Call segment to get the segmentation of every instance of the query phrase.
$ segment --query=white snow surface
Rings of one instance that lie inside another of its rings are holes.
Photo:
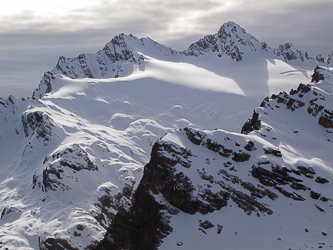
[[[22,99],[11,97],[6,100],[0,98],[0,156],[1,160],[0,177],[0,207],[1,217],[0,238],[1,246],[10,249],[38,249],[47,238],[64,239],[74,248],[82,249],[102,239],[111,220],[105,217],[100,222],[96,218],[101,212],[101,208],[97,205],[101,197],[106,194],[115,197],[127,186],[136,188],[142,176],[144,165],[148,163],[152,144],[166,133],[185,127],[209,130],[220,129],[235,133],[240,132],[242,125],[266,96],[297,87],[300,82],[309,83],[315,63],[297,61],[292,64],[267,54],[250,54],[245,60],[237,62],[229,58],[212,56],[210,51],[199,57],[189,57],[158,44],[150,39],[140,40],[132,36],[124,36],[129,50],[133,52],[136,62],[121,64],[121,77],[115,78],[112,74],[91,78],[80,78],[74,79],[52,70],[55,79],[51,79],[52,91],[45,94],[46,87],[42,83],[37,93],[42,95],[40,99]],[[325,176],[331,174],[331,158],[325,158],[331,151],[331,144],[317,145],[316,137],[322,135],[320,131],[308,138],[306,131],[313,129],[312,125],[304,124],[304,132],[300,132],[298,141],[285,135],[277,142],[264,141],[284,149],[286,157],[282,160],[289,163],[300,161],[320,165]],[[234,243],[241,249],[252,249],[247,243],[256,241],[250,233],[254,229],[246,227],[258,218],[247,217],[243,212],[228,208],[226,214],[211,214],[212,220],[230,221],[230,226],[219,240],[222,244],[227,241],[230,246]],[[205,242],[216,242],[216,237],[211,234],[201,235],[208,240],[203,241],[190,231],[168,237],[161,249],[175,249],[174,241],[184,241],[183,249],[217,248],[211,245],[201,245]],[[277,215],[260,217],[257,224],[264,240],[270,243],[270,236],[265,236],[265,227],[271,225],[283,240],[286,225]],[[21,118],[35,112],[41,114],[49,132],[46,137],[38,134],[36,128],[24,128]],[[69,155],[76,154],[87,157],[96,169],[89,169],[86,165],[88,161],[81,158],[67,160],[79,166],[86,166],[78,170],[66,166],[58,173],[61,178],[56,177],[55,170],[60,168],[59,161],[67,157],[56,158],[57,154]],[[277,120],[299,120],[292,114],[287,117],[281,110],[281,116],[273,117],[269,123],[277,134],[294,127],[275,122]],[[185,214],[171,223],[176,231],[182,231],[182,224],[197,223],[197,218]],[[131,200],[123,195],[114,207],[106,208],[114,215],[119,207],[129,208]],[[49,175],[61,183],[53,185],[54,189],[45,190],[45,170],[51,171]],[[321,153],[310,155],[309,139]],[[182,146],[180,138],[169,136],[169,140]],[[289,225],[293,228],[305,227],[312,221],[304,221],[302,225]],[[318,226],[322,218],[312,218],[310,209],[308,220],[314,219]],[[283,249],[283,241],[277,241],[276,249]],[[233,231],[238,231],[238,236],[245,235],[240,242]],[[288,210],[283,210],[284,219],[288,217]],[[280,206],[289,207],[289,203],[283,202]],[[302,208],[295,205],[294,211]],[[145,58],[139,63],[139,57]],[[253,134],[253,140],[259,140]],[[295,233],[295,242],[299,235]],[[92,67],[99,67],[92,62]]]

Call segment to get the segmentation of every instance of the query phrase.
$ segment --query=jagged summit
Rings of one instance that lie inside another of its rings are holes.
[[[128,47],[128,43],[125,41],[125,37],[136,39],[132,36],[128,36],[121,34],[116,36],[100,50],[95,54],[89,53],[81,54],[74,58],[59,57],[58,63],[53,71],[57,71],[69,77],[74,79],[81,78],[95,78],[116,77],[119,72],[121,62],[127,61],[128,62],[135,62],[137,61],[132,52]]]
[[[171,54],[175,52],[172,49],[168,48],[156,42],[149,38],[145,38],[139,39],[131,34],[129,35],[121,34],[116,36],[95,54],[91,53],[85,53],[73,58],[67,58],[63,56],[60,56],[57,64],[52,72],[56,72],[61,73],[73,79],[82,78],[110,78],[128,75],[130,72],[124,72],[125,68],[121,66],[125,63],[137,63],[142,55],[137,52],[144,52],[148,55],[157,51],[161,53],[166,51]]]
[[[245,34],[247,34],[246,30],[236,23],[232,21],[231,21],[224,23],[219,30],[218,33],[222,33],[224,32],[228,33],[232,32],[236,32],[240,31],[244,33]]]
[[[230,22],[223,24],[216,34],[206,36],[190,46],[189,49],[184,52],[186,55],[199,56],[209,52],[217,53],[218,57],[230,57],[237,61],[241,61],[245,58],[258,57],[271,58],[271,59],[275,58],[280,59],[286,62],[298,61],[303,62],[306,60],[309,62],[316,61],[309,57],[293,46],[292,42],[286,42],[282,44],[277,48],[273,49],[265,42],[260,42],[252,35],[246,32],[246,30],[235,23],[230,21]]]
[[[45,73],[38,88],[33,93],[33,98],[40,98],[46,94],[51,92],[52,88],[51,79],[54,79],[56,74],[61,74],[72,79],[85,78],[114,78],[127,76],[133,73],[133,66],[140,66],[144,59],[143,54],[157,58],[173,55],[180,53],[174,50],[156,42],[149,38],[142,38],[140,39],[132,35],[121,34],[116,36],[101,49],[96,53],[85,53],[73,58],[67,58],[63,56],[60,56],[54,69]]]
[[[243,60],[244,54],[247,50],[252,51],[257,51],[261,50],[261,45],[259,41],[247,32],[237,24],[233,22],[229,22],[222,25],[217,34],[211,35],[206,36],[190,46],[189,49],[184,51],[185,55],[198,56],[202,55],[208,52],[217,52],[219,57],[223,57],[223,55],[226,55],[237,61]]]
[[[44,74],[39,86],[33,93],[33,98],[40,98],[52,91],[52,81],[58,73],[73,79],[82,78],[114,78],[127,76],[131,75],[136,67],[144,71],[144,61],[146,56],[161,60],[196,63],[202,67],[202,55],[207,60],[213,61],[215,66],[217,61],[221,66],[228,63],[229,60],[240,62],[244,60],[251,61],[257,58],[270,59],[276,59],[290,63],[290,62],[325,65],[330,64],[332,55],[329,55],[326,62],[320,54],[315,59],[293,46],[291,42],[287,42],[274,49],[269,46],[266,42],[260,42],[243,28],[237,24],[231,21],[222,25],[216,34],[212,35],[208,35],[189,46],[189,48],[183,51],[177,51],[171,48],[165,46],[149,38],[138,38],[132,35],[121,34],[116,36],[101,49],[96,53],[84,53],[74,58],[68,58],[60,56],[57,64],[54,69]],[[215,71],[207,66],[206,69],[215,72]]]
[[[225,39],[228,37],[229,37],[234,40],[248,45],[252,45],[251,42],[252,41],[256,41],[254,42],[259,43],[259,41],[254,37],[250,34],[246,32],[246,30],[237,24],[231,21],[230,22],[223,24],[217,33],[219,38]]]
[[[284,61],[297,61],[297,60],[302,62],[306,59],[311,61],[311,59],[306,56],[308,54],[303,54],[302,51],[301,51],[294,47],[294,45],[289,41],[290,42],[286,42],[280,45],[279,46],[278,48],[274,50],[274,53],[278,56],[279,56],[283,57]]]

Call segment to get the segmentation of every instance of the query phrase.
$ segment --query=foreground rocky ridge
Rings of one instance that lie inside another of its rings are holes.
[[[243,127],[242,134],[229,133],[225,131],[200,131],[189,128],[181,129],[166,135],[154,145],[150,161],[145,167],[143,177],[133,199],[133,206],[127,211],[123,210],[116,215],[104,239],[96,249],[167,249],[181,247],[192,250],[190,235],[197,236],[211,234],[214,227],[217,235],[223,235],[227,227],[233,227],[228,222],[220,223],[221,219],[228,214],[230,209],[243,211],[246,216],[262,218],[279,216],[285,210],[292,215],[288,218],[279,217],[284,227],[291,224],[305,224],[298,220],[308,221],[308,217],[317,218],[320,222],[309,222],[305,228],[298,227],[297,237],[302,241],[297,241],[294,234],[287,234],[281,239],[278,232],[272,229],[265,229],[276,239],[267,244],[273,249],[278,249],[282,246],[291,249],[320,247],[318,248],[333,247],[333,242],[329,236],[333,234],[333,224],[328,221],[333,212],[333,197],[330,191],[333,180],[332,156],[321,157],[321,162],[310,160],[320,155],[315,150],[317,143],[329,148],[332,146],[332,119],[330,105],[333,101],[328,89],[332,90],[331,83],[326,82],[319,84],[309,85],[300,84],[296,90],[291,90],[289,94],[285,92],[266,98]],[[313,147],[306,145],[311,153],[300,157],[298,151],[303,152],[302,144],[298,149],[298,143],[309,142],[307,138],[292,139],[294,143],[284,139],[295,135],[301,138],[301,133],[295,130],[285,134],[278,130],[279,122],[269,123],[272,116],[295,129],[303,130],[312,139],[311,133],[316,134],[317,140]],[[215,250],[221,241],[228,245],[221,237],[210,238],[203,244]],[[258,232],[249,234],[258,238],[256,249],[268,249],[261,245],[260,235],[261,231],[254,220],[252,225]],[[179,225],[177,221],[189,217],[185,214],[191,215],[198,226],[193,228],[193,224]],[[301,113],[301,121],[288,120],[286,112]],[[290,147],[294,147],[293,155],[300,158],[296,161],[290,161]],[[309,231],[317,230],[317,236],[308,240]],[[299,212],[289,206],[302,207],[302,215],[296,216]],[[311,123],[311,129],[301,126],[302,123]],[[284,242],[273,248],[272,243],[280,241]],[[330,73],[326,70],[318,68],[313,77],[321,70]],[[277,112],[284,109],[284,117]],[[243,244],[235,244],[230,247],[237,247]],[[324,134],[318,136],[318,130]],[[203,236],[199,241],[205,241]],[[289,231],[286,227],[282,230]]]

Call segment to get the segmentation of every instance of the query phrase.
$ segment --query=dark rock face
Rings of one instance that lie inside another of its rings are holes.
[[[275,50],[275,54],[278,56],[282,56],[284,59],[284,61],[288,61],[301,60],[303,63],[304,59],[304,56],[302,52],[294,47],[291,42],[287,42],[283,44],[282,44]]]
[[[324,112],[322,112],[320,117],[319,118],[318,123],[325,128],[333,128],[333,112],[330,110],[324,109]]]
[[[234,160],[236,162],[244,162],[249,160],[251,156],[250,154],[243,152],[238,152],[240,153],[234,152],[234,154],[232,160]]]
[[[102,50],[98,51],[96,55],[90,54],[81,54],[77,57],[73,58],[66,58],[62,56],[59,59],[57,64],[55,68],[61,73],[69,77],[74,79],[81,78],[88,78],[103,77],[107,76],[111,72],[115,72],[114,76],[121,70],[121,66],[116,64],[123,62],[137,62],[133,55],[132,51],[129,50],[125,41],[125,34],[121,34],[116,36],[108,43],[105,46]],[[99,67],[93,67],[91,61],[95,63]]]
[[[321,67],[317,66],[314,71],[313,75],[311,76],[312,78],[311,82],[313,82],[318,83],[320,80],[324,80],[325,79],[324,75],[321,71]]]
[[[254,111],[252,117],[248,119],[246,123],[243,126],[241,130],[241,134],[246,134],[250,133],[250,132],[255,130],[259,130],[261,125],[261,120],[259,120],[259,114]]]
[[[135,201],[130,211],[120,210],[112,222],[112,224],[108,230],[105,239],[94,249],[101,249],[105,250],[110,249],[118,250],[123,249],[156,249],[162,239],[173,230],[168,224],[167,216],[166,218],[163,213],[165,207],[158,204],[154,198],[146,191],[143,191],[140,186],[139,186],[134,197]]]
[[[220,191],[222,192],[213,193],[208,189],[203,190],[200,194],[200,198],[193,194],[197,187],[192,182],[190,177],[183,172],[178,170],[175,166],[178,164],[185,168],[191,168],[189,156],[193,154],[181,148],[177,148],[171,144],[163,142],[155,143],[152,153],[152,159],[150,163],[145,166],[146,172],[149,177],[148,182],[153,184],[151,187],[152,192],[156,194],[160,193],[169,203],[187,213],[193,214],[197,212],[205,214],[225,206],[229,196],[226,192]],[[165,157],[164,152],[173,153],[173,157]],[[203,173],[200,178],[206,178]]]
[[[45,157],[44,164],[48,165],[40,172],[36,171],[33,177],[33,188],[41,188],[44,192],[52,190],[55,191],[59,189],[63,190],[63,191],[72,189],[64,181],[78,171],[86,170],[91,171],[97,171],[98,169],[96,165],[90,160],[87,154],[79,145],[75,144],[71,147],[69,147],[60,152],[56,153],[49,157]],[[71,173],[70,175],[69,170]]]
[[[152,150],[150,162],[145,166],[143,178],[133,196],[132,207],[128,210],[121,209],[115,216],[105,238],[96,249],[158,249],[164,238],[174,230],[169,226],[172,218],[181,211],[192,215],[196,213],[206,214],[221,210],[228,206],[231,201],[246,214],[250,216],[270,215],[274,212],[270,206],[260,200],[265,198],[275,202],[282,196],[300,202],[309,199],[313,199],[319,202],[326,202],[330,199],[311,189],[306,183],[313,181],[316,185],[328,183],[327,179],[316,175],[316,171],[311,166],[284,167],[270,162],[280,161],[282,154],[278,148],[271,148],[240,136],[231,138],[227,136],[223,138],[219,136],[219,141],[214,141],[210,134],[190,128],[185,128],[173,133],[188,147],[184,148],[175,143],[168,141],[167,137],[155,143]],[[221,233],[223,226],[207,221],[199,221],[199,230],[204,233],[211,228],[217,226],[217,233]],[[299,88],[298,93],[306,93],[311,91],[304,85]],[[199,152],[208,157],[201,157],[192,152]],[[246,181],[242,179],[244,174],[251,177]],[[253,154],[259,157],[257,161],[253,158]],[[238,175],[237,171],[246,171]],[[177,246],[182,246],[182,242],[178,242]]]
[[[283,168],[279,166],[271,166],[272,170],[270,171],[260,166],[252,166],[252,168],[251,173],[253,177],[259,179],[260,183],[266,186],[274,186],[278,184],[281,185],[285,185],[289,183],[293,183],[291,184],[302,182],[302,180],[293,177],[288,174],[292,172],[292,171],[286,168]]]
[[[251,154],[236,152],[212,140],[204,133],[187,127],[182,133],[194,145],[203,147],[203,149],[214,152],[221,159],[227,160],[220,170],[217,176],[209,175],[205,168],[197,169],[196,173],[201,182],[193,182],[189,173],[193,173],[192,161],[197,157],[190,150],[165,141],[160,141],[154,144],[151,155],[151,160],[145,167],[143,177],[133,197],[132,207],[128,211],[121,209],[114,218],[106,236],[96,249],[156,249],[164,237],[173,231],[169,224],[169,217],[178,213],[177,209],[190,214],[200,213],[205,214],[219,210],[228,205],[228,201],[232,200],[248,215],[261,213],[272,214],[273,212],[268,206],[257,200],[266,197],[274,200],[279,197],[273,192],[262,186],[256,186],[249,182],[242,181],[238,176],[231,174],[233,162],[247,162]],[[209,222],[203,222],[201,226],[203,229],[212,227]],[[253,143],[247,142],[243,146],[248,145],[252,150],[256,150]],[[167,203],[157,201],[160,194]],[[225,138],[226,141],[233,141],[229,138]],[[235,188],[236,184],[240,189]]]
[[[318,183],[324,184],[330,182],[325,178],[318,176],[315,181]]]
[[[116,249],[157,249],[158,246],[163,238],[173,230],[168,224],[168,217],[166,214],[168,207],[157,202],[152,194],[157,192],[155,185],[166,179],[169,173],[169,169],[160,169],[156,171],[161,171],[161,176],[155,180],[156,175],[154,175],[153,165],[158,161],[157,156],[158,147],[156,143],[153,148],[150,162],[145,166],[144,175],[133,197],[133,204],[129,211],[122,209],[116,215],[103,241],[98,245],[96,249]],[[183,184],[179,183],[180,189],[184,191],[188,187],[188,183]],[[165,163],[163,164],[175,164],[175,162],[164,159]],[[183,191],[183,197],[179,199],[186,199],[186,195]],[[177,177],[181,179],[183,177],[179,176]]]
[[[259,49],[261,46],[258,40],[249,34],[242,28],[238,25],[232,22],[228,22],[221,27],[217,34],[211,35],[206,36],[195,43],[191,44],[189,48],[181,53],[190,56],[199,56],[204,54],[210,51],[216,53],[218,57],[223,57],[224,55],[230,57],[236,61],[242,61],[244,56],[244,52],[242,48],[247,47],[252,51],[257,51],[255,43]]]
[[[298,88],[295,90],[292,89],[289,94],[285,92],[282,92],[277,95],[273,94],[270,98],[265,98],[259,107],[267,108],[273,110],[277,108],[281,108],[282,104],[286,109],[293,111],[305,108],[308,114],[310,114],[314,117],[318,117],[318,124],[327,129],[333,129],[333,111],[329,109],[325,108],[325,95],[311,85],[299,84]],[[325,76],[319,72],[322,68],[317,67],[313,76],[313,79],[320,79]],[[250,128],[250,118],[249,121],[243,126],[242,133]],[[311,101],[302,101],[309,99]],[[303,98],[306,96],[311,98]]]
[[[275,149],[266,147],[264,149],[265,154],[271,154],[277,157],[282,157],[282,155],[279,149]]]
[[[34,112],[22,115],[21,120],[23,125],[25,136],[26,138],[27,136],[36,134],[37,139],[41,140],[47,143],[47,142],[51,140],[52,132],[52,127],[54,127],[53,122],[49,117],[48,115],[43,113],[39,111],[35,111],[37,112]]]
[[[33,92],[33,96],[32,97],[33,99],[37,98],[41,98],[44,94],[48,93],[51,93],[52,89],[52,86],[51,81],[56,79],[53,73],[49,71],[47,72],[45,72],[41,80],[38,88]],[[43,94],[41,94],[42,92]]]
[[[74,248],[65,240],[64,239],[48,238],[47,240],[43,241],[39,241],[39,249],[42,250],[47,250],[51,249],[58,250],[62,250],[66,249],[71,250],[78,250],[78,248]]]
[[[273,110],[276,108],[280,108],[280,105],[285,105],[286,109],[293,111],[300,108],[304,107],[305,103],[297,99],[292,98],[292,97],[285,92],[282,92],[277,95],[273,94],[271,97],[271,100],[275,100],[277,104],[273,106],[269,104],[269,99],[267,98],[261,103],[260,107],[269,107]],[[292,90],[291,93],[294,94],[299,92],[292,92],[295,90]]]
[[[310,167],[300,166],[297,167],[297,170],[279,166],[277,165],[275,166],[269,163],[266,163],[270,165],[271,170],[262,167],[258,164],[252,166],[251,175],[255,178],[259,180],[259,182],[265,186],[272,187],[278,191],[283,195],[294,200],[299,201],[303,201],[305,200],[304,196],[300,195],[297,191],[305,191],[309,192],[309,196],[313,199],[317,200],[319,199],[324,202],[328,201],[329,199],[325,197],[321,197],[321,194],[312,190],[308,187],[302,184],[303,180],[299,178],[296,178],[296,176],[303,176],[309,179],[314,179],[314,175],[317,173]],[[316,180],[317,183],[326,183],[327,179],[321,177],[317,177]],[[286,190],[283,186],[288,186],[292,189],[296,191],[290,192]]]
[[[244,147],[247,151],[251,151],[256,150],[256,148],[254,142],[250,140],[251,141],[248,141],[246,145]]]
[[[117,211],[121,210],[125,206],[129,207],[131,204],[131,200],[133,191],[133,187],[135,183],[133,182],[131,185],[126,183],[122,190],[116,194],[114,196],[111,192],[111,190],[105,189],[103,190],[105,194],[98,197],[98,202],[94,204],[95,206],[99,208],[100,213],[94,216],[94,217],[103,227],[107,228],[111,221],[114,219],[115,215],[115,211]]]

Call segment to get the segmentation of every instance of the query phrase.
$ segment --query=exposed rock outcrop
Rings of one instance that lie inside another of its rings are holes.
[[[250,132],[255,130],[259,130],[261,125],[261,120],[259,120],[259,114],[255,111],[254,110],[252,117],[248,119],[244,125],[243,126],[241,130],[241,134],[246,134],[250,133]]]
[[[254,51],[261,50],[261,45],[258,40],[249,34],[242,28],[238,25],[233,22],[229,22],[221,26],[217,34],[213,35],[209,35],[192,44],[188,49],[183,52],[185,55],[194,56],[199,56],[204,54],[208,52],[214,52],[220,57],[227,56],[231,58],[236,61],[242,61],[244,56],[247,51]]]
[[[311,76],[312,78],[311,82],[313,82],[317,83],[321,80],[324,80],[325,79],[324,74],[320,72],[321,70],[322,69],[318,66],[317,66],[314,71],[313,75]]]
[[[304,57],[303,53],[299,50],[295,48],[291,42],[287,42],[283,44],[282,44],[276,49],[274,51],[277,56],[282,56],[285,62],[286,61],[294,61],[299,60],[303,62],[304,61]]]
[[[41,171],[36,171],[33,176],[33,188],[41,188],[45,192],[50,190],[55,191],[59,189],[63,190],[63,191],[71,189],[70,182],[65,179],[77,179],[74,174],[78,171],[86,170],[91,171],[97,171],[98,167],[91,161],[87,153],[79,145],[75,144],[70,147],[65,148],[65,149],[45,158],[43,164],[47,166]]]
[[[52,127],[54,127],[54,123],[48,115],[39,111],[28,113],[27,113],[21,116],[21,120],[23,125],[25,137],[36,135],[37,139],[47,142],[51,140],[52,134]]]
[[[226,207],[231,200],[248,215],[261,213],[266,214],[274,213],[268,206],[258,200],[267,197],[272,200],[278,199],[278,195],[267,188],[244,181],[235,174],[230,173],[235,170],[233,165],[243,163],[250,159],[250,154],[245,152],[232,150],[220,143],[214,141],[202,131],[186,128],[176,134],[192,143],[194,147],[200,146],[206,151],[213,151],[224,163],[215,175],[210,174],[214,168],[210,166],[209,159],[206,159],[207,166],[203,168],[192,162],[201,156],[194,155],[190,149],[181,147],[169,142],[161,140],[154,144],[151,155],[151,160],[145,167],[144,174],[139,186],[133,197],[133,204],[129,211],[120,210],[115,217],[106,236],[97,249],[157,249],[164,237],[173,231],[168,222],[170,218],[180,210],[189,214],[199,213],[203,214],[212,213]],[[246,147],[250,147],[253,152],[257,150],[253,143],[244,141],[235,143],[233,139],[225,137],[226,143]],[[212,226],[208,223],[203,223],[202,228]]]
[[[321,91],[320,89],[316,89],[315,85],[306,84],[300,84],[296,90],[292,89],[289,94],[285,92],[281,92],[277,95],[273,94],[270,98],[266,97],[259,107],[270,109],[273,110],[282,106],[289,110],[294,111],[300,109],[304,110],[305,109],[307,113],[318,119],[318,124],[325,128],[329,129],[333,129],[333,111],[329,108],[325,108],[326,103],[325,102],[325,92]],[[313,81],[317,81],[325,79],[324,74],[320,73],[322,68],[317,67],[312,77]],[[251,126],[247,125],[249,121],[245,124],[246,128]],[[243,134],[243,128],[242,131]]]

